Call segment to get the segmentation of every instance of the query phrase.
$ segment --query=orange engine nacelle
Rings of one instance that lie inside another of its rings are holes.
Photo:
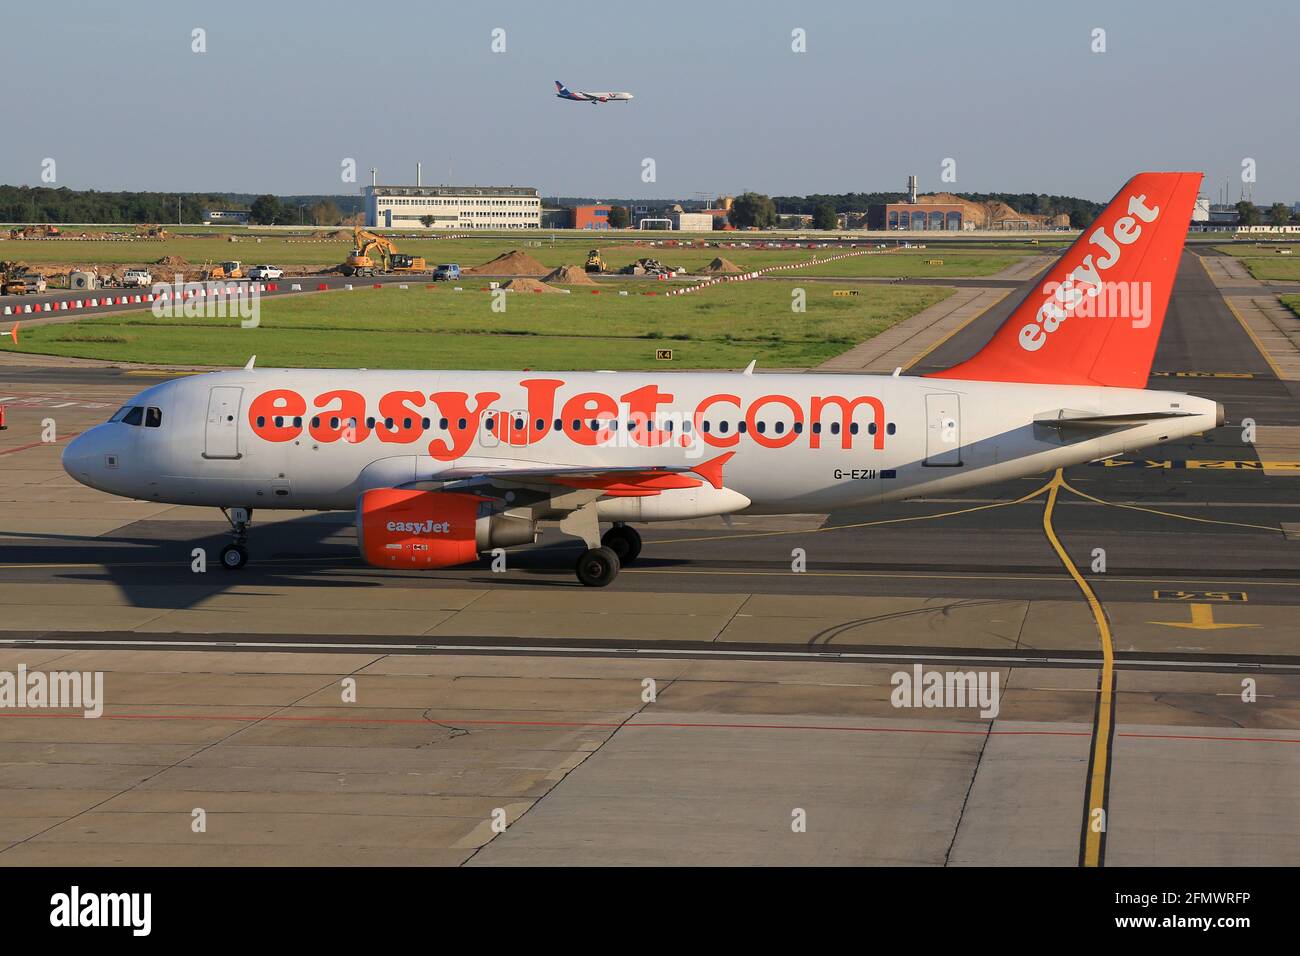
[[[474,562],[480,553],[494,548],[529,543],[536,538],[536,524],[531,518],[494,511],[491,499],[472,494],[383,488],[364,492],[359,498],[356,513],[359,546],[364,559],[370,564],[382,567],[417,568],[438,568]]]
[[[482,499],[476,495],[394,489],[377,489],[362,493],[357,510],[358,537],[361,553],[369,564],[386,567],[433,568],[469,563],[477,560],[476,524]]]

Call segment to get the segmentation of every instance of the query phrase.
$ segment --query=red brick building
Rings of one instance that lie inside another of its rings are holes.
[[[871,206],[868,211],[868,228],[879,230],[910,230],[959,231],[964,228],[965,210],[961,205],[940,203],[907,203],[903,202]]]
[[[571,228],[580,229],[592,229],[601,230],[610,228],[609,217],[612,207],[608,205],[585,205],[575,207],[572,211],[572,217]]]

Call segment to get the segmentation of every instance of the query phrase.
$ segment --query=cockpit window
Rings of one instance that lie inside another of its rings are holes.
[[[132,406],[122,406],[109,420],[110,424],[118,422],[133,426],[142,426],[156,428],[161,427],[162,421],[162,412],[160,408],[154,407]]]

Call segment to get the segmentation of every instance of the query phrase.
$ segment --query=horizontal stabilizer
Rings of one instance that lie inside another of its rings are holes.
[[[1164,411],[1145,413],[1127,413],[1100,415],[1068,409],[1057,409],[1035,415],[1033,423],[1050,427],[1098,431],[1135,427],[1165,420],[1186,417],[1194,413]]]

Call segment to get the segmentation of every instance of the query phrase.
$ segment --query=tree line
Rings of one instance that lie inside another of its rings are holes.
[[[362,212],[362,199],[358,196],[297,195],[285,196],[221,193],[102,192],[94,190],[0,185],[0,221],[18,223],[83,223],[87,224],[201,222],[206,211],[212,209],[250,211],[252,220],[263,225],[282,224],[338,225]]]
[[[1266,225],[1275,226],[1285,226],[1300,222],[1300,210],[1294,211],[1284,203],[1278,202],[1271,204],[1266,210],[1259,207],[1249,200],[1242,200],[1235,204],[1238,215],[1239,224],[1245,226]]]

